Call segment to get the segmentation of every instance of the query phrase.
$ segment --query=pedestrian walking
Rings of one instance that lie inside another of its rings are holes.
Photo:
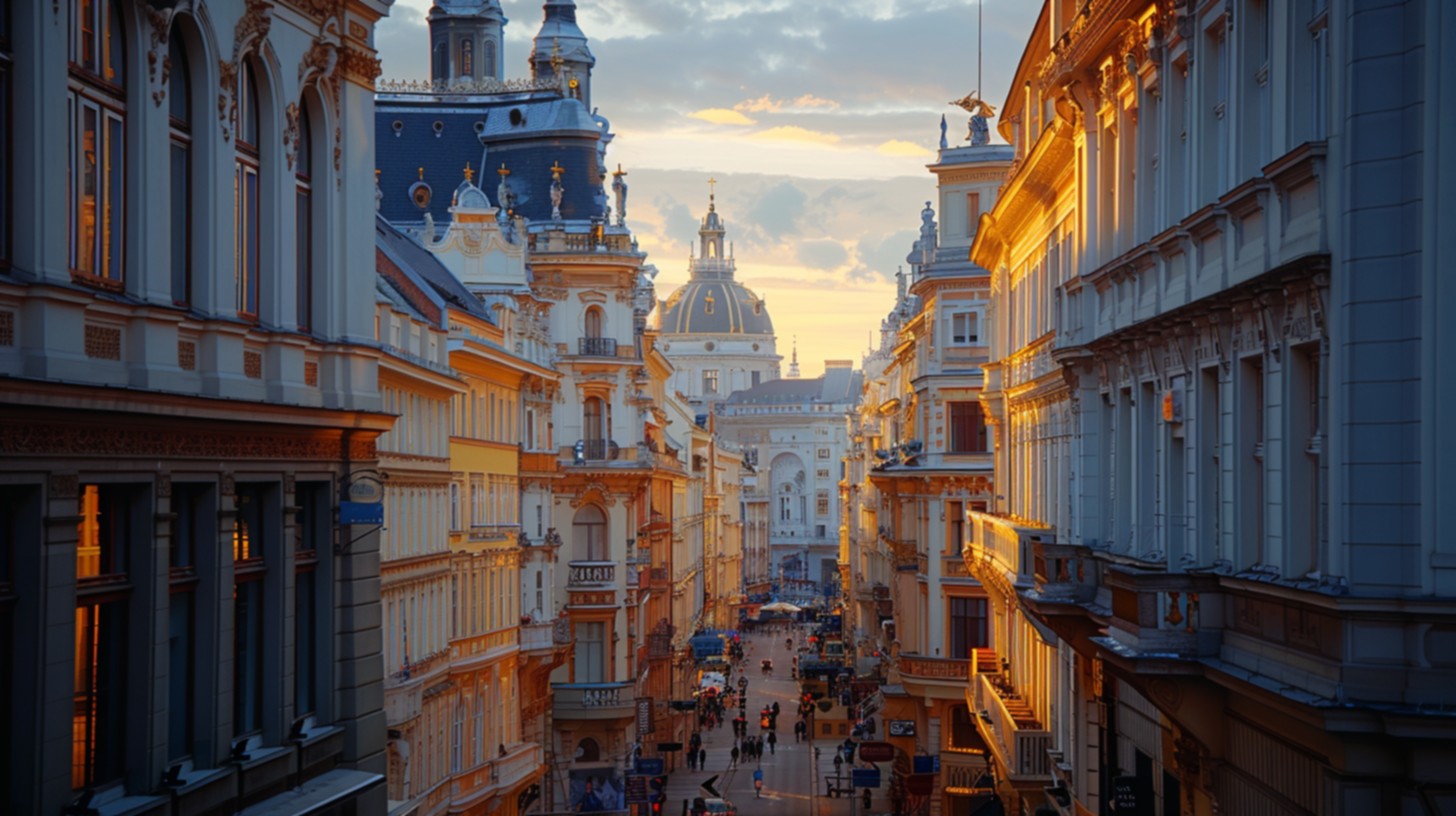
[[[731,751],[730,757],[731,757],[729,768],[736,767],[740,756],[740,749],[736,744]]]
[[[767,740],[771,754],[776,753],[775,747],[777,741],[776,734],[771,732],[768,736]]]
[[[698,762],[700,770],[706,770],[706,752],[705,748],[700,748],[698,752]]]
[[[690,771],[696,770],[696,753],[690,750],[687,757],[687,760]]]

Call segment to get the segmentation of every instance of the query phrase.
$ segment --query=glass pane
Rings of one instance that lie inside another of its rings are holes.
[[[312,284],[311,196],[309,189],[301,188],[297,191],[296,203],[297,291],[297,324],[302,331],[311,328]]]
[[[191,754],[191,738],[194,703],[193,619],[194,597],[192,592],[173,594],[170,599],[169,622],[169,645],[168,756],[170,762]]]
[[[124,61],[125,57],[123,29],[118,0],[112,0],[107,5],[107,16],[103,40],[105,72],[104,76],[108,81],[120,85],[125,83]]]
[[[169,112],[173,120],[185,128],[190,126],[191,118],[190,96],[191,92],[189,63],[181,32],[174,32],[169,41],[170,76],[169,101]]]
[[[185,144],[174,142],[171,147],[170,187],[171,227],[171,290],[174,303],[180,305],[190,304],[191,294],[190,276],[189,239],[192,228],[192,219],[190,209],[190,148]]]
[[[298,573],[296,581],[295,640],[295,718],[315,710],[314,684],[314,645],[316,618],[315,583],[315,572],[311,570]]]
[[[94,73],[97,69],[96,60],[96,32],[97,0],[80,0],[78,11],[77,27],[79,31],[76,44],[77,48],[76,61],[83,68]]]
[[[104,249],[106,261],[101,274],[110,280],[120,282],[123,278],[123,270],[124,162],[122,154],[123,140],[123,122],[119,117],[107,116],[107,127],[104,171],[105,177],[106,204],[102,222]]]
[[[121,776],[124,768],[123,742],[125,711],[125,603],[115,603],[81,606],[76,609],[75,658],[74,664],[72,786],[77,789],[109,782]]]
[[[243,734],[259,729],[261,722],[262,687],[262,581],[254,581],[235,584],[233,722],[233,734]]]
[[[77,160],[79,164],[78,175],[78,204],[75,247],[77,271],[88,274],[97,274],[97,208],[100,182],[98,169],[99,127],[99,111],[94,106],[83,104],[81,110],[81,129]]]
[[[258,190],[258,176],[256,170],[244,169],[244,188],[246,219],[245,245],[244,249],[247,287],[245,291],[245,312],[254,315],[258,314],[259,269],[258,256],[258,221],[259,213]]]

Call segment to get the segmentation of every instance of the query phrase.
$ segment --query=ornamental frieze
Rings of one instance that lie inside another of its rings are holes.
[[[10,421],[0,427],[0,454],[92,457],[137,456],[168,458],[279,459],[342,460],[346,453],[343,439],[316,436],[225,432],[214,433],[176,428],[161,431],[151,428]],[[347,452],[351,459],[374,459],[374,443],[354,439]]]

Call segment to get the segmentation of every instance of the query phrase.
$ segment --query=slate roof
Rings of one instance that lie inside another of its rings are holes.
[[[678,289],[661,305],[660,331],[665,334],[751,334],[772,336],[774,332],[772,322],[763,301],[736,280],[693,280]]]
[[[382,214],[393,223],[420,223],[428,211],[437,225],[448,222],[452,193],[463,179],[467,163],[476,172],[475,181],[497,207],[498,170],[503,162],[511,172],[510,182],[517,199],[517,212],[538,223],[551,220],[551,168],[556,161],[564,169],[562,215],[567,220],[585,220],[602,213],[607,201],[600,176],[597,151],[600,130],[581,101],[538,92],[484,96],[431,96],[424,94],[380,94],[376,104],[376,149]],[[420,210],[411,197],[411,187],[421,180],[430,187],[429,207]]]
[[[406,274],[428,287],[433,296],[443,303],[494,323],[490,311],[428,250],[392,225],[381,215],[376,218],[376,248]],[[413,296],[408,292],[401,292],[408,300]]]
[[[811,402],[836,403],[851,403],[855,401],[863,383],[863,372],[847,368],[828,368],[822,377],[810,379],[780,379],[767,381],[751,388],[734,392],[725,401],[730,404],[777,404]]]

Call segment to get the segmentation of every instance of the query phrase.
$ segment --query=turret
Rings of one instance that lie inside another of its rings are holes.
[[[543,6],[543,23],[535,39],[530,60],[534,76],[544,78],[561,74],[568,85],[568,94],[582,101],[586,108],[591,109],[591,73],[596,61],[589,49],[587,39],[577,24],[575,0],[546,0]]]
[[[431,74],[434,81],[453,82],[503,78],[503,28],[507,20],[497,0],[436,0],[428,14],[431,49]]]

